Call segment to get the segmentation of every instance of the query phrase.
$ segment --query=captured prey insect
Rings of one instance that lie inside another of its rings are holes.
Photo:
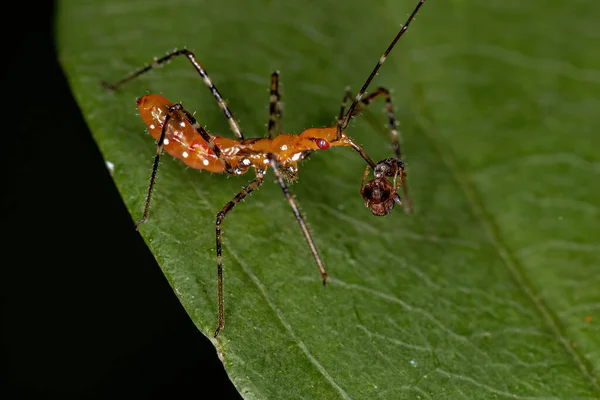
[[[396,203],[402,203],[396,191],[402,186],[404,190],[405,208],[409,209],[405,180],[404,164],[400,159],[400,148],[390,93],[386,88],[379,88],[366,96],[367,88],[399,38],[403,35],[425,0],[420,0],[414,10],[385,51],[346,111],[346,104],[352,97],[349,91],[344,94],[336,126],[307,129],[300,134],[276,134],[276,127],[282,116],[279,88],[279,74],[275,71],[271,76],[268,134],[266,138],[246,139],[233,115],[204,68],[197,60],[193,53],[185,49],[173,51],[113,84],[102,82],[106,88],[113,90],[176,57],[183,56],[191,63],[211,92],[225,116],[236,139],[231,139],[210,134],[181,104],[174,104],[161,95],[149,94],[136,100],[140,115],[147,126],[149,133],[158,141],[142,218],[136,223],[136,228],[147,221],[160,158],[163,150],[193,168],[234,175],[245,174],[252,166],[256,177],[216,214],[216,250],[218,281],[218,326],[214,334],[215,338],[224,327],[224,305],[222,251],[222,222],[231,210],[242,200],[263,183],[267,169],[271,168],[291,208],[309,246],[322,278],[324,285],[329,278],[313,239],[286,182],[296,180],[299,162],[315,151],[338,146],[351,147],[367,162],[367,168],[361,184],[361,193],[368,208],[376,215],[387,215]],[[376,164],[368,155],[365,150],[344,132],[353,117],[380,96],[385,99],[390,129],[396,157],[383,160]],[[375,172],[375,179],[364,183],[371,169]],[[393,183],[389,182],[388,178],[393,178]]]

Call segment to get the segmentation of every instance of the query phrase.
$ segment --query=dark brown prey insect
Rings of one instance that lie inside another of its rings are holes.
[[[361,185],[361,193],[365,202],[365,206],[370,209],[373,215],[380,216],[384,216],[390,213],[396,203],[401,205],[403,204],[397,192],[401,185],[403,187],[406,199],[405,208],[406,212],[410,211],[410,202],[406,186],[406,174],[404,171],[405,166],[402,160],[399,158],[387,158],[378,162],[374,169],[375,179],[371,180],[365,185],[364,183],[371,170],[367,167]],[[388,180],[393,177],[393,183]]]

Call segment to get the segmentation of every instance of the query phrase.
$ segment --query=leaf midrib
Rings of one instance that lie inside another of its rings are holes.
[[[476,218],[479,219],[492,245],[505,266],[516,281],[518,287],[532,302],[536,311],[541,317],[552,333],[571,357],[594,392],[600,394],[600,386],[592,372],[592,368],[582,355],[572,344],[565,334],[565,330],[559,320],[542,299],[534,294],[535,290],[527,277],[521,264],[501,239],[500,231],[490,214],[486,209],[483,201],[467,172],[460,169],[455,156],[449,145],[443,143],[444,139],[435,134],[434,119],[424,99],[424,86],[413,81],[411,86],[415,108],[419,110],[418,117],[416,121],[439,155],[442,162],[448,169],[456,182],[465,195],[470,206]]]

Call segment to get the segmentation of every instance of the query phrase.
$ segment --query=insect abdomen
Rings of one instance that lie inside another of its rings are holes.
[[[223,166],[209,147],[207,143],[185,118],[183,114],[177,112],[172,115],[169,121],[163,143],[164,150],[172,156],[182,161],[187,165],[196,169],[203,169],[213,172],[223,172]],[[163,125],[169,109],[173,104],[164,97],[160,95],[151,94],[139,98],[137,102],[141,117],[147,126],[150,134],[158,141],[162,133]]]

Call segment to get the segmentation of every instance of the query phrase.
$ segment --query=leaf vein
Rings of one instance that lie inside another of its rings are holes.
[[[591,388],[600,393],[600,386],[594,377],[590,367],[582,356],[564,335],[560,323],[540,297],[536,295],[534,287],[527,279],[526,275],[517,259],[513,256],[501,239],[498,228],[491,217],[487,212],[473,182],[469,178],[467,173],[460,170],[450,147],[441,143],[442,139],[433,133],[432,123],[425,118],[426,113],[422,105],[421,111],[423,116],[419,120],[425,134],[433,144],[443,162],[451,173],[468,200],[474,213],[480,220],[489,240],[518,285],[529,298],[542,318],[556,338],[570,356]]]
[[[253,282],[256,286],[268,305],[273,311],[283,326],[290,336],[297,344],[300,349],[317,370],[333,388],[337,391],[341,398],[346,399],[351,399],[349,395],[337,384],[333,378],[327,371],[310,352],[304,342],[299,339],[294,332],[290,324],[286,320],[281,312],[270,299],[263,284],[253,272],[251,269],[233,249],[232,246],[227,246],[228,250],[241,266],[244,272]]]

